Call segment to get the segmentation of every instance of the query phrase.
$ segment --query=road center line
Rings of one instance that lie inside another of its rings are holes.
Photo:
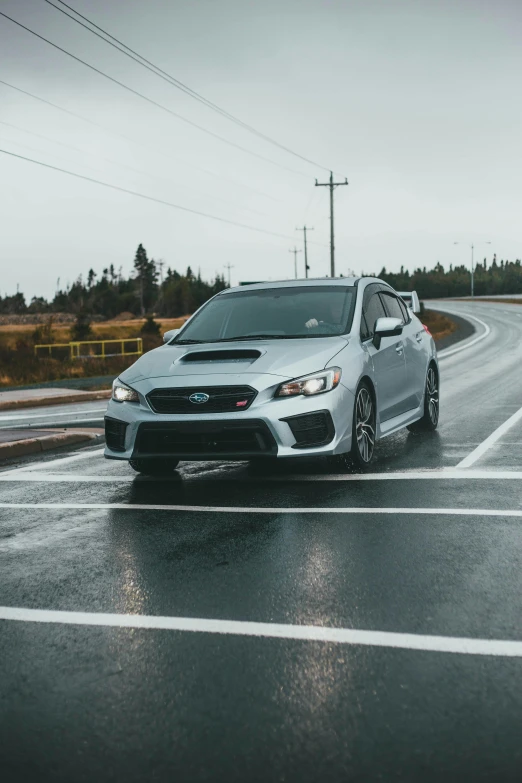
[[[253,476],[238,478],[223,477],[220,482],[262,483],[277,482],[299,482],[320,481],[324,482],[339,481],[346,482],[369,481],[450,480],[522,480],[522,471],[501,471],[444,469],[438,471],[385,473],[315,475],[297,474],[257,477]],[[174,487],[182,481],[205,481],[205,476],[198,476],[194,479],[185,479],[179,476],[137,476],[133,474],[109,475],[101,475],[66,473],[62,474],[51,472],[45,473],[40,470],[32,473],[25,469],[25,473],[12,471],[0,475],[0,482],[83,483],[108,483],[112,484],[133,483],[137,485],[145,483],[160,483]],[[53,463],[43,463],[46,467]],[[74,458],[64,458],[69,461]]]
[[[184,617],[174,617],[44,610],[9,607],[0,607],[0,620],[68,625],[161,630],[307,641],[447,653],[507,657],[522,657],[522,642],[518,641],[465,638],[328,627]]]
[[[463,460],[455,467],[459,468],[467,468],[471,466],[493,446],[512,426],[522,419],[522,407],[521,407],[501,425],[485,440],[477,447]]]
[[[505,517],[522,518],[522,509],[487,509],[387,507],[266,507],[208,506],[165,504],[107,503],[17,503],[1,502],[0,508],[12,509],[73,510],[104,510],[189,512],[259,514],[339,514],[354,515],[358,514],[381,515],[419,515],[490,517]]]

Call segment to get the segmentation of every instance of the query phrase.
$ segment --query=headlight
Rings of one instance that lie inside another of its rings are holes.
[[[139,396],[137,392],[122,382],[118,378],[113,382],[112,391],[112,399],[119,402],[129,401],[130,402],[139,402]]]
[[[276,397],[288,397],[300,395],[310,396],[327,392],[333,389],[339,384],[341,377],[341,369],[337,367],[332,367],[305,377],[288,382],[279,386],[275,394]]]

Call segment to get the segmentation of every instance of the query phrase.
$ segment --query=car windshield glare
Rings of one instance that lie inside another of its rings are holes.
[[[173,342],[213,342],[254,339],[284,339],[317,338],[343,334],[349,331],[352,321],[356,289],[352,286],[323,285],[247,290],[220,295],[210,301],[187,325]]]

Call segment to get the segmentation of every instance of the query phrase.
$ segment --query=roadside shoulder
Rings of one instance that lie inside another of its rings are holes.
[[[435,339],[437,350],[440,351],[453,346],[458,343],[472,336],[476,331],[475,325],[469,320],[464,317],[458,316],[452,313],[451,314],[444,312],[443,314],[446,318],[454,323],[457,327],[451,333],[443,336],[439,339]]]
[[[70,428],[64,431],[48,430],[40,430],[37,435],[32,430],[7,430],[2,432],[2,438],[0,442],[0,461],[24,456],[36,453],[43,452],[62,447],[83,443],[89,441],[95,442],[104,439],[104,430],[100,428],[84,429]]]
[[[54,405],[85,402],[96,400],[102,400],[109,399],[111,394],[111,389],[92,392],[71,392],[67,390],[53,390],[45,394],[34,395],[29,392],[18,392],[14,391],[4,392],[0,392],[0,410],[16,410],[20,409]]]

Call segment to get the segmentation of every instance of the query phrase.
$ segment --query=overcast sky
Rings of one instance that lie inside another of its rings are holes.
[[[518,0],[152,0],[66,0],[72,7],[202,95],[250,125],[318,165],[312,165],[252,135],[150,73],[41,0],[0,0],[0,10],[120,81],[206,129],[273,162],[261,160],[196,129],[116,85],[0,16],[0,79],[99,124],[91,124],[0,84],[0,148],[191,209],[286,236],[271,236],[187,213],[0,154],[0,292],[52,296],[59,277],[62,288],[92,266],[98,273],[111,263],[128,273],[140,241],[151,256],[183,272],[188,265],[209,279],[231,264],[231,281],[293,277],[293,243],[302,248],[302,223],[316,228],[310,234],[309,259],[312,277],[329,274],[329,209],[327,188],[314,188],[315,177],[325,182],[330,168],[350,185],[336,189],[336,273],[378,273],[380,269],[469,263],[469,249],[453,242],[476,242],[476,257],[522,258],[522,105],[520,99],[522,3]],[[298,258],[302,275],[303,253]]]

